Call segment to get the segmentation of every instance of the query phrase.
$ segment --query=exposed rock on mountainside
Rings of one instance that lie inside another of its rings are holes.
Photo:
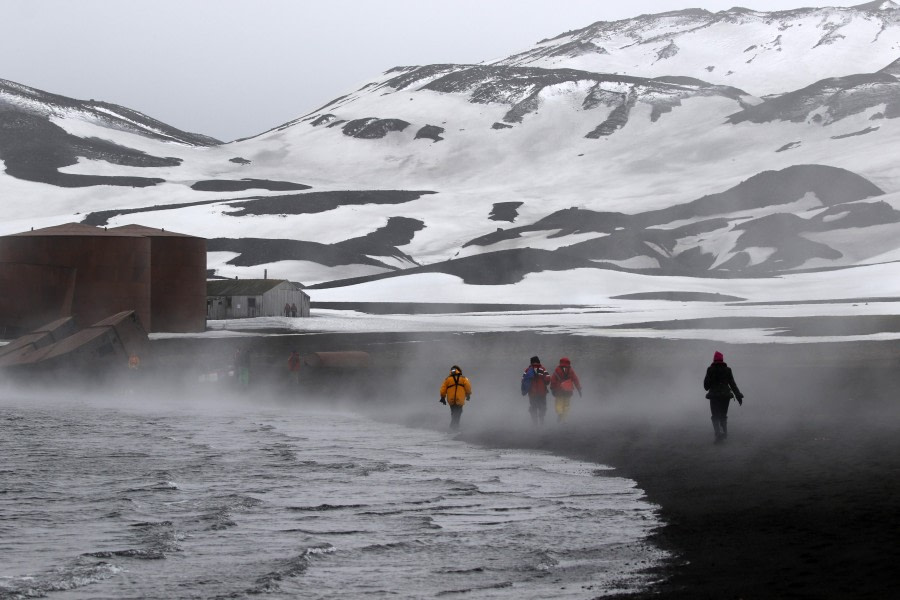
[[[244,191],[252,189],[259,189],[273,191],[293,191],[309,189],[310,186],[291,182],[262,180],[248,178],[240,180],[210,180],[198,181],[191,185],[191,189],[199,191],[208,191],[227,192]]]
[[[363,139],[375,139],[382,138],[390,132],[398,131],[402,131],[411,124],[400,119],[389,119],[365,118],[363,119],[356,119],[345,124],[342,128],[342,132],[348,136]]]
[[[543,270],[604,269],[639,277],[668,274],[710,278],[757,277],[896,261],[900,255],[900,168],[893,157],[900,137],[900,10],[891,2],[877,2],[850,8],[806,8],[768,13],[738,8],[725,11],[684,10],[595,24],[542,41],[525,51],[489,64],[441,64],[396,67],[311,112],[254,137],[225,144],[174,129],[128,109],[94,101],[76,101],[0,80],[0,191],[12,190],[4,207],[7,234],[41,221],[82,222],[114,226],[130,215],[140,214],[143,222],[210,238],[210,266],[221,276],[244,276],[269,266],[293,280],[323,284],[427,273],[447,273],[473,284],[513,284]],[[133,186],[110,193],[108,185]]]
[[[738,7],[718,12],[692,9],[640,16],[632,19],[597,23],[538,42],[533,48],[497,61],[493,64],[555,68],[566,66],[600,72],[628,73],[635,76],[686,75],[698,78],[710,78],[717,83],[735,85],[761,96],[804,87],[822,79],[876,71],[884,66],[880,57],[896,53],[900,12],[894,2],[871,2],[854,7],[804,8],[772,12],[761,12]],[[604,52],[575,54],[570,48],[603,48]],[[786,57],[803,54],[803,68],[796,68],[796,62]]]
[[[854,75],[820,81],[803,89],[787,93],[754,106],[748,107],[728,118],[729,122],[735,124],[743,122],[763,123],[777,120],[799,122],[809,119],[816,123],[827,125],[876,107],[884,107],[878,113],[885,118],[897,118],[900,114],[900,81],[892,75],[882,72],[878,73]]]
[[[392,205],[407,203],[426,195],[436,193],[427,191],[368,190],[358,191],[311,192],[300,194],[255,199],[239,202],[230,202],[229,206],[239,209],[224,213],[230,216],[239,217],[248,215],[311,214],[334,210],[342,206],[363,205],[367,204]]]

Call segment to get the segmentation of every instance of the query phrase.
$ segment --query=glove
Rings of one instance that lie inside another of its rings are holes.
[[[742,406],[743,396],[738,396],[737,399],[739,406]]]
[[[444,397],[440,397],[439,402],[444,405],[448,404],[447,403],[445,398]]]
[[[471,401],[471,395],[467,395],[466,397],[466,401]]]

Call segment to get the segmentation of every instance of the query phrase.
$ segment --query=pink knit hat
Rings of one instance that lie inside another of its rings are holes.
[[[724,357],[722,353],[718,351],[717,351],[715,352],[714,353],[713,362],[724,362]]]

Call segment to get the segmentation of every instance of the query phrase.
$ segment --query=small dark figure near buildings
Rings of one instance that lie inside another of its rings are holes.
[[[300,383],[300,378],[301,360],[300,356],[296,350],[291,350],[288,360],[289,380],[289,384],[292,388],[299,389]]]
[[[286,303],[284,306],[283,311],[283,316],[287,317],[291,316],[291,308],[290,304]]]
[[[727,413],[731,399],[735,398],[740,405],[742,405],[743,395],[739,390],[736,384],[731,370],[724,361],[724,357],[721,352],[715,351],[712,364],[708,367],[704,381],[704,388],[707,392],[706,397],[710,400],[711,418],[715,434],[715,443],[722,443],[727,437]]]
[[[571,398],[576,390],[581,398],[582,394],[582,388],[579,379],[572,366],[569,358],[563,356],[551,377],[551,390],[555,399],[555,409],[560,423],[564,421],[569,411]]]
[[[472,387],[468,379],[463,375],[459,366],[453,365],[450,370],[450,374],[443,382],[440,389],[440,403],[445,405],[449,404],[451,412],[451,420],[450,429],[455,431],[459,429],[459,422],[465,403],[471,399]]]
[[[250,379],[251,358],[249,349],[243,348],[239,348],[236,352],[234,362],[235,375],[241,388],[245,390],[249,387]]]
[[[297,307],[295,303],[290,304],[290,316],[293,317],[297,317],[297,313],[298,311]]]
[[[138,381],[140,369],[140,359],[138,355],[134,353],[131,353],[128,362],[128,382],[129,386],[127,391],[130,394],[134,393],[134,388],[138,385]]]
[[[538,355],[530,358],[530,363],[522,375],[521,392],[523,396],[527,395],[529,399],[529,412],[534,426],[543,425],[547,407],[546,399],[551,381],[550,373],[541,365]]]

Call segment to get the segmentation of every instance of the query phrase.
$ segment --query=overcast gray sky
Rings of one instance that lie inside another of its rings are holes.
[[[715,11],[741,5],[758,10],[783,10],[806,5],[851,6],[864,1],[686,0],[631,0],[623,3],[606,0],[0,0],[0,78],[75,98],[103,100],[138,110],[180,129],[208,135],[227,141],[257,134],[314,109],[393,66],[449,62],[472,63],[503,57],[527,48],[539,40],[600,21],[686,8],[702,8]]]

